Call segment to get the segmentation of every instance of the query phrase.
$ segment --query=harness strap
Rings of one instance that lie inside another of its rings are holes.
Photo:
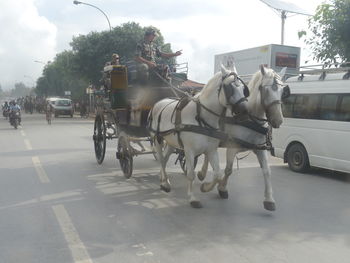
[[[221,115],[215,112],[208,108],[204,105],[200,103],[199,98],[193,98],[192,100],[196,103],[200,105],[200,107],[204,108],[206,110],[214,115],[218,117],[222,116]]]
[[[218,139],[222,141],[227,141],[229,136],[225,133],[219,130],[214,129],[210,129],[195,125],[180,125],[179,130],[179,132],[191,132],[204,135],[210,137]],[[161,138],[162,137],[178,131],[175,129],[168,129],[170,130],[163,131],[159,131],[158,134]],[[154,130],[150,127],[149,130],[155,133],[158,131]],[[184,146],[179,145],[182,147]]]
[[[253,144],[235,137],[230,137],[228,140],[224,141],[221,142],[219,146],[222,147],[224,147],[231,142],[232,143],[236,143],[240,145],[241,147],[253,150],[270,150],[272,149],[272,145],[267,141],[265,143],[261,144]]]
[[[186,107],[191,100],[189,97],[183,97],[178,103],[175,108],[173,113],[173,115],[175,111],[175,132],[177,133],[178,141],[181,147],[182,148],[183,148],[183,144],[182,140],[180,136],[180,127],[182,122],[181,118],[181,114],[182,110]]]
[[[225,117],[224,119],[224,123],[226,124],[239,125],[248,128],[257,132],[266,136],[269,130],[268,128],[264,127],[256,122],[251,120],[239,120],[238,118],[234,117]]]
[[[204,135],[218,139],[222,141],[226,141],[228,139],[228,135],[220,130],[208,128],[203,127],[194,125],[184,125],[181,127],[181,131],[192,132]]]

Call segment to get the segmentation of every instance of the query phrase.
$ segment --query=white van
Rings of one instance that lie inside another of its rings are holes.
[[[49,98],[47,99],[52,106],[53,108],[53,112],[55,117],[57,117],[60,115],[68,115],[73,118],[74,110],[71,100],[66,98],[59,98],[55,97],[53,98]]]
[[[316,75],[302,76],[289,78],[286,82],[289,86],[291,91],[291,95],[284,103],[282,107],[283,109],[284,121],[280,128],[273,131],[273,138],[272,142],[274,149],[274,155],[284,159],[292,170],[298,172],[304,172],[311,166],[323,168],[343,172],[350,173],[350,68],[347,68],[345,72],[339,73],[330,73],[328,72],[345,71],[340,69],[334,70],[323,70],[320,74]]]

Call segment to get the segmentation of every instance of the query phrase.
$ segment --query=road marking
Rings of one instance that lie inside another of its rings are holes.
[[[38,176],[41,182],[44,183],[49,183],[50,181],[45,171],[42,166],[38,156],[34,156],[33,158],[32,156],[32,161],[35,168]]]
[[[74,262],[79,263],[93,263],[84,245],[79,236],[77,231],[72,222],[64,206],[62,205],[56,205],[51,207],[52,208],[58,221],[65,238],[68,244],[68,246],[71,251]]]
[[[26,135],[24,131],[22,129],[20,132],[23,137],[26,137]]]
[[[28,139],[24,139],[24,142],[26,146],[27,150],[32,150],[33,149],[31,144],[29,140]]]

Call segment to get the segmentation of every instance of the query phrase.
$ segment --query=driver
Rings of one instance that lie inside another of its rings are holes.
[[[17,111],[20,113],[21,109],[19,105],[17,104],[15,100],[14,99],[11,103],[10,101],[10,108],[9,106],[10,111],[10,115],[11,114]],[[21,123],[21,115],[19,115],[19,123]]]
[[[180,56],[183,52],[180,50],[174,53],[164,53],[155,45],[154,40],[158,35],[156,29],[150,26],[146,31],[144,36],[144,40],[139,43],[136,48],[135,61],[138,62],[137,67],[138,76],[140,81],[145,82],[149,79],[149,70],[159,67],[156,62],[156,57],[171,58],[171,57]]]

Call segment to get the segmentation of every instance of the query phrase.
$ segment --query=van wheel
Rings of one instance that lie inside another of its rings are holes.
[[[299,144],[293,144],[288,150],[287,155],[287,159],[289,167],[292,171],[297,172],[303,173],[307,171],[310,168],[308,155],[303,145]]]

